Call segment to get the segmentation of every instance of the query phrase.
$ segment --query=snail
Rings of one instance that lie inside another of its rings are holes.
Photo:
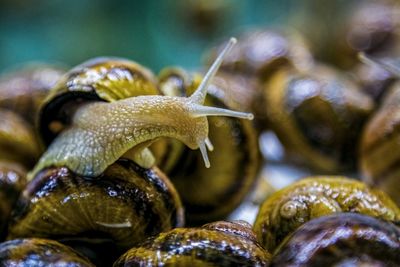
[[[316,65],[312,70],[305,72],[299,72],[292,68],[283,68],[275,73],[264,85],[264,94],[266,105],[265,109],[270,125],[284,146],[288,160],[298,163],[309,168],[327,173],[336,173],[340,171],[356,169],[356,160],[357,142],[363,125],[368,116],[374,110],[374,102],[369,96],[361,92],[355,84],[333,69],[326,66]]]
[[[112,242],[118,252],[126,249],[143,240],[145,237],[183,225],[183,212],[179,197],[171,183],[154,165],[154,158],[147,147],[158,137],[171,137],[179,139],[192,148],[200,148],[206,166],[210,165],[207,155],[206,146],[211,149],[211,143],[207,137],[208,130],[207,115],[226,115],[251,119],[252,114],[201,105],[207,93],[207,87],[223,58],[236,40],[232,39],[205,77],[197,90],[189,97],[172,97],[156,95],[131,97],[106,103],[98,101],[99,95],[111,95],[110,100],[130,94],[129,89],[152,89],[152,83],[143,75],[131,73],[128,68],[123,67],[126,61],[117,59],[107,66],[103,59],[87,62],[68,73],[56,86],[56,90],[64,84],[70,93],[55,91],[48,97],[54,100],[47,103],[41,113],[44,117],[41,121],[43,136],[54,139],[29,176],[30,182],[18,201],[9,230],[9,238],[36,236],[68,241],[73,240],[101,243]],[[78,97],[76,103],[67,102],[74,97]],[[53,114],[43,113],[52,110]]]
[[[131,249],[124,254],[114,263],[113,267],[124,266],[229,266],[267,266],[270,259],[269,253],[262,248],[257,242],[249,224],[243,221],[229,222],[222,221],[212,223],[196,228],[178,228],[158,235],[147,240],[139,246]]]
[[[392,224],[366,215],[351,213],[340,213],[322,217],[310,221],[301,226],[291,235],[285,240],[274,254],[270,266],[291,266],[295,267],[306,266],[398,266],[400,259],[400,232],[399,228]]]
[[[45,98],[50,90],[64,73],[63,67],[59,66],[40,63],[30,63],[9,71],[0,76],[0,108],[3,108],[11,110],[23,117],[32,126],[34,126],[38,111],[42,102]]]
[[[257,138],[257,133],[251,122],[235,118],[221,117],[213,117],[209,119],[209,136],[213,142],[214,150],[210,155],[210,161],[214,163],[211,168],[205,168],[200,155],[186,147],[182,143],[175,140],[161,140],[167,153],[157,156],[158,160],[157,166],[164,170],[175,186],[185,207],[186,220],[189,225],[196,225],[224,218],[240,204],[255,182],[260,165],[260,156]],[[159,75],[159,88],[165,94],[180,96],[190,95],[201,81],[201,75],[188,73],[182,69],[170,68],[164,68]],[[231,88],[235,86],[234,80],[224,83],[219,77],[215,77],[210,85],[209,93],[206,98],[205,104],[222,108],[243,108],[236,104],[232,96],[228,96]]]
[[[399,139],[397,131],[399,124],[399,118],[400,111],[399,107],[400,99],[400,82],[396,80],[388,89],[382,100],[380,107],[374,114],[366,125],[362,135],[360,147],[360,169],[364,179],[367,183],[377,187],[389,194],[394,199],[397,204],[400,204],[400,196],[398,192],[399,188],[399,181],[400,177],[397,165],[399,158],[398,149],[399,151],[398,139]],[[400,69],[396,61],[381,60],[361,53],[360,57],[364,63],[380,67],[388,71],[398,79],[400,76]]]
[[[22,239],[10,240],[0,244],[0,266],[63,266],[86,267],[94,267],[94,265],[87,259],[72,249],[56,241],[36,238],[29,239]]]
[[[281,243],[284,238],[303,224],[312,219],[333,213],[342,212],[351,212],[360,213],[395,222],[400,219],[400,210],[392,200],[384,193],[380,191],[369,187],[364,183],[344,177],[316,176],[301,180],[286,187],[276,192],[266,199],[261,206],[254,224],[254,229],[259,241],[267,250],[272,251]]]

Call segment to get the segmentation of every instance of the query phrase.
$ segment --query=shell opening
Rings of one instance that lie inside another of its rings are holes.
[[[367,55],[365,53],[361,52],[358,54],[358,58],[359,58],[361,62],[370,66],[377,66],[384,69],[385,70],[398,77],[400,77],[400,68],[389,62],[380,60]]]
[[[207,152],[206,143],[204,142],[200,142],[199,145],[200,150],[204,161],[205,165],[206,168],[210,168],[210,163]]]
[[[212,79],[215,75],[219,68],[225,56],[237,42],[236,38],[232,37],[213,63],[210,68],[207,72],[198,88],[197,89],[190,97],[191,101],[195,102],[193,103],[203,104],[206,96],[208,87]]]

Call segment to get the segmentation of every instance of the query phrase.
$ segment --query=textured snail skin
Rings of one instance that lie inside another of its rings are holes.
[[[0,266],[53,266],[76,267],[94,267],[94,265],[87,259],[82,256],[72,249],[55,241],[36,238],[30,239],[21,239],[11,240],[0,244]]]
[[[18,201],[9,226],[9,239],[25,237],[38,237],[55,239],[69,244],[73,241],[102,244],[111,243],[112,247],[111,251],[117,250],[120,254],[127,249],[148,237],[173,228],[183,226],[183,210],[178,195],[169,181],[157,168],[145,169],[140,167],[129,160],[121,159],[106,169],[102,176],[97,179],[89,179],[75,174],[65,167],[54,167],[42,170],[28,185]]]
[[[308,266],[312,267],[319,266],[398,266],[400,259],[400,232],[399,228],[388,222],[382,221],[375,218],[359,214],[349,213],[339,213],[333,215],[321,217],[308,222],[298,229],[282,243],[274,255],[270,266],[289,266],[293,267]]]
[[[391,221],[398,221],[400,218],[400,210],[392,200],[384,193],[380,191],[369,187],[364,183],[344,177],[324,176],[304,179],[278,191],[266,199],[261,206],[254,225],[254,229],[259,241],[267,250],[272,251],[276,248],[285,237],[306,222],[312,219],[333,213],[342,212],[352,212],[364,214],[386,220]]]
[[[251,230],[249,225],[242,222],[216,222],[204,226],[200,228],[177,228],[165,233],[162,233],[157,236],[146,241],[139,246],[130,250],[123,255],[115,262],[114,267],[123,266],[225,266],[267,266],[270,256],[255,240],[254,234]]]

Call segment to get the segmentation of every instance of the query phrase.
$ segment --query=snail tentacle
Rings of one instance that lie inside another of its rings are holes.
[[[382,68],[392,74],[398,77],[400,77],[400,68],[390,62],[383,61],[370,56],[362,52],[361,51],[358,55],[358,57],[360,60],[362,62],[367,65],[372,66],[376,66]]]

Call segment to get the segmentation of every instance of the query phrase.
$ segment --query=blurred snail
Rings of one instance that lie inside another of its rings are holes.
[[[30,239],[22,239],[10,240],[0,244],[0,266],[63,266],[86,267],[94,267],[94,265],[87,259],[69,247],[52,240],[34,238]]]
[[[355,169],[356,159],[357,141],[364,122],[375,106],[370,97],[359,90],[353,82],[331,68],[317,64],[313,69],[305,73],[297,71],[292,68],[283,68],[275,73],[264,85],[264,91],[266,106],[265,110],[267,114],[270,125],[284,146],[288,159],[313,169],[330,173],[335,173],[341,170]]]
[[[267,266],[270,259],[269,253],[262,248],[257,242],[249,224],[243,221],[227,222],[221,221],[208,224],[198,228],[178,228],[158,235],[147,240],[139,246],[131,249],[124,254],[115,262],[114,267],[123,266]]]
[[[0,108],[3,108],[11,110],[19,114],[33,126],[37,117],[37,113],[43,100],[44,100],[51,88],[55,85],[58,80],[65,72],[63,68],[55,65],[42,64],[38,63],[30,63],[9,71],[0,76]]]
[[[308,178],[297,182],[276,192],[266,199],[261,206],[254,225],[254,229],[259,241],[267,250],[272,251],[281,243],[284,238],[306,222],[315,218],[339,212],[351,212],[360,213],[376,217],[385,220],[397,222],[400,218],[400,210],[392,200],[384,193],[380,191],[369,187],[364,183],[343,177],[316,176]]]
[[[400,196],[399,192],[400,186],[400,179],[399,170],[397,166],[400,158],[399,149],[399,138],[397,130],[400,125],[399,117],[400,111],[399,105],[400,103],[400,82],[396,81],[388,88],[386,93],[379,108],[374,114],[365,127],[361,140],[360,151],[360,167],[364,180],[368,183],[381,189],[387,193],[400,205]],[[396,61],[390,61],[377,59],[361,53],[360,57],[365,63],[379,66],[393,74],[396,78],[400,78],[400,69]]]
[[[400,230],[395,225],[369,216],[352,213],[339,213],[333,215],[321,217],[310,221],[301,226],[291,235],[285,240],[274,254],[270,266],[290,266],[295,267],[308,266],[398,266],[400,259]]]
[[[164,143],[166,154],[156,156],[160,168],[165,171],[177,189],[184,205],[186,217],[189,224],[199,224],[224,218],[235,208],[239,205],[256,180],[260,164],[260,154],[258,150],[257,133],[251,122],[227,117],[209,117],[209,136],[213,142],[214,150],[210,155],[210,160],[214,164],[209,168],[205,168],[200,155],[192,151],[176,140],[159,140]],[[159,79],[160,89],[165,95],[184,96],[191,95],[201,82],[202,77],[198,74],[190,74],[181,69],[173,68],[167,68],[161,71]],[[238,109],[243,107],[235,103],[234,99],[230,94],[230,89],[236,84],[231,80],[221,81],[221,77],[215,77],[210,85],[208,94],[205,101],[206,105],[224,108],[233,108]],[[159,146],[160,142],[153,144]]]

